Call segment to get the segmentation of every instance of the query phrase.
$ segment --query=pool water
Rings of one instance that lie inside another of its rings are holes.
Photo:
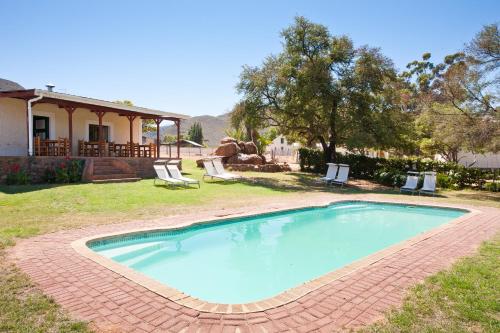
[[[191,296],[205,301],[217,303],[247,303],[268,298],[339,268],[368,255],[462,216],[466,211],[451,209],[363,202],[342,202],[319,208],[310,208],[262,215],[191,227],[176,231],[151,232],[137,235],[119,236],[115,238],[90,243],[89,247],[100,254]]]

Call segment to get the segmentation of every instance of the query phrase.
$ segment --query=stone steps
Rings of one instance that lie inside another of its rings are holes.
[[[122,182],[128,182],[140,180],[137,176],[135,172],[131,172],[130,168],[125,167],[118,163],[112,159],[101,158],[99,159],[94,159],[93,162],[92,182],[97,183]]]

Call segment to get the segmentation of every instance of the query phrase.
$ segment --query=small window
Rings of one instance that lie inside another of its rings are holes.
[[[284,144],[285,142],[285,140],[282,136],[281,140],[281,144]]]
[[[89,124],[89,141],[94,142],[100,141],[99,140],[99,125],[91,124]],[[110,141],[109,132],[109,126],[104,126],[103,124],[103,138],[105,142],[109,142]]]

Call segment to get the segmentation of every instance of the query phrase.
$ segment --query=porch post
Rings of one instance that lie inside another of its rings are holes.
[[[177,132],[177,158],[180,158],[180,119],[178,119],[176,120]]]
[[[137,116],[133,115],[128,115],[126,116],[129,121],[129,123],[130,129],[129,127],[130,134],[130,155],[132,157],[134,157],[135,153],[134,151],[133,134],[133,122]]]
[[[64,107],[68,114],[68,134],[69,152],[69,156],[72,156],[73,142],[73,135],[72,116],[73,114],[76,109],[76,107],[66,106]]]
[[[29,103],[28,100],[25,100],[26,110],[26,124],[27,142],[27,156],[30,156],[31,154],[30,146],[30,142],[32,134],[30,132],[30,115],[28,103]]]
[[[106,111],[98,110],[93,110],[94,113],[98,116],[99,124],[98,136],[99,156],[102,157],[104,152],[103,151],[103,145],[104,147],[103,140],[103,130],[102,119]]]
[[[156,158],[159,159],[160,157],[160,125],[163,119],[159,118],[155,118],[154,120],[156,124]]]

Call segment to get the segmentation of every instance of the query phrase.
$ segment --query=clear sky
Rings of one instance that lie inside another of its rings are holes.
[[[294,15],[302,15],[317,23],[325,24],[333,34],[346,34],[352,38],[357,46],[366,44],[378,47],[401,69],[409,62],[420,57],[422,53],[429,51],[437,61],[461,48],[486,24],[500,21],[500,0],[462,0],[406,1],[400,0],[346,1],[321,0],[285,1],[262,0],[230,1],[150,1],[100,0],[48,1],[0,0],[0,19],[2,30],[0,41],[0,77],[15,81],[27,88],[43,88],[47,82],[54,83],[57,91],[109,100],[130,99],[137,105],[192,115],[218,115],[229,111],[239,98],[235,90],[242,64],[257,65],[269,54],[279,52],[281,46],[280,31],[292,23]]]

